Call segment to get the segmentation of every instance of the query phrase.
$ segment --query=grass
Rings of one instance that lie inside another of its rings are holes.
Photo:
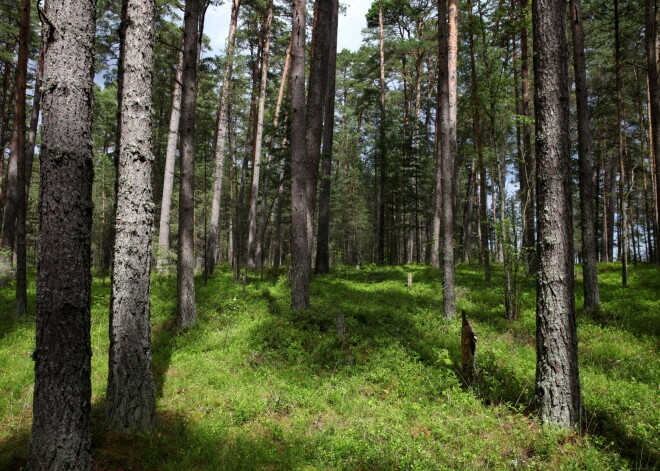
[[[285,273],[271,273],[250,281],[245,290],[232,282],[227,268],[197,289],[198,323],[185,332],[174,328],[176,279],[154,276],[152,290],[154,374],[158,391],[158,428],[153,435],[131,438],[105,431],[103,407],[107,369],[109,288],[99,279],[94,279],[92,313],[94,458],[96,470],[447,470],[498,469],[579,470],[657,469],[660,449],[660,371],[657,352],[660,317],[660,270],[642,265],[631,271],[630,287],[620,288],[618,265],[600,266],[603,307],[597,314],[578,312],[582,390],[585,408],[582,433],[569,433],[541,426],[533,416],[534,362],[534,286],[528,279],[523,286],[520,319],[512,323],[504,320],[501,267],[496,266],[492,284],[485,285],[480,267],[463,265],[457,266],[458,306],[470,315],[479,338],[477,358],[480,376],[473,388],[465,388],[458,373],[460,320],[442,320],[440,273],[422,266],[352,269],[339,267],[330,275],[313,279],[311,310],[298,314],[289,311],[289,288]],[[19,323],[12,320],[13,291],[0,289],[0,469],[19,470],[24,466],[31,422],[33,322]],[[335,325],[338,314],[346,319],[347,339],[338,337]],[[407,273],[414,273],[413,287],[407,289]],[[34,282],[29,297],[34,308]],[[579,273],[577,291],[581,293]]]

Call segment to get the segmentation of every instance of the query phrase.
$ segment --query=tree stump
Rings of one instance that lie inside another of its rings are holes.
[[[465,381],[469,384],[473,381],[476,376],[476,355],[477,337],[470,320],[466,316],[465,311],[462,311],[462,322],[461,345],[461,352],[462,370]]]

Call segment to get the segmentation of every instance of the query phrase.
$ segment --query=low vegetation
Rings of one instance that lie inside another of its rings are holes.
[[[581,379],[584,405],[583,433],[568,433],[541,426],[533,416],[535,361],[534,285],[529,279],[522,284],[520,318],[513,323],[505,320],[500,267],[496,266],[492,285],[485,285],[480,267],[464,265],[457,266],[457,305],[471,317],[478,336],[477,359],[479,379],[468,388],[460,376],[460,319],[445,321],[441,316],[440,273],[422,266],[337,268],[330,275],[316,278],[312,285],[313,308],[302,313],[290,312],[288,279],[284,272],[253,275],[245,288],[232,282],[227,266],[197,290],[199,322],[186,331],[175,329],[176,279],[156,276],[152,283],[154,371],[158,392],[158,430],[151,436],[131,438],[105,432],[103,407],[107,372],[109,286],[107,280],[94,279],[92,312],[94,456],[96,470],[358,470],[567,469],[618,470],[657,469],[660,449],[660,361],[656,352],[660,330],[660,274],[657,267],[640,266],[632,270],[628,288],[620,288],[620,266],[600,265],[600,278],[603,307],[598,313],[579,313]],[[13,290],[6,286],[0,292],[0,469],[20,470],[25,464],[31,421],[34,333],[33,322],[18,323],[12,320]],[[345,336],[337,334],[337,319],[345,320]],[[31,307],[34,312],[34,282],[29,286]],[[413,286],[407,286],[407,273],[413,273]],[[579,271],[577,292],[581,292]]]

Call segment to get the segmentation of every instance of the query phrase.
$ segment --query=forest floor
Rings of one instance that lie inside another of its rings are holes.
[[[152,291],[154,372],[158,395],[158,428],[152,436],[129,438],[105,431],[103,407],[107,374],[109,281],[94,279],[92,316],[93,454],[96,470],[398,470],[563,469],[660,469],[660,358],[657,353],[660,330],[660,269],[649,266],[631,267],[629,288],[620,287],[620,266],[600,265],[602,311],[588,314],[578,309],[580,371],[584,406],[582,433],[569,433],[541,426],[532,414],[535,364],[534,286],[532,280],[522,279],[520,319],[510,323],[504,316],[501,266],[496,266],[492,284],[486,285],[480,267],[457,265],[457,304],[472,320],[478,336],[477,357],[480,378],[472,387],[464,387],[460,374],[460,316],[448,322],[442,318],[440,272],[421,266],[352,269],[336,268],[331,275],[315,278],[312,285],[312,310],[294,314],[290,310],[286,272],[257,275],[245,287],[234,284],[226,266],[205,285],[197,280],[198,322],[185,332],[175,328],[176,279],[154,276]],[[0,470],[19,470],[24,466],[30,430],[33,375],[34,321],[19,323],[13,320],[13,292],[11,287],[0,289]],[[346,337],[342,340],[336,329],[337,316],[345,318]],[[578,270],[577,305],[581,307],[581,276]],[[412,288],[407,287],[407,273],[413,273]],[[29,299],[34,312],[34,280]]]

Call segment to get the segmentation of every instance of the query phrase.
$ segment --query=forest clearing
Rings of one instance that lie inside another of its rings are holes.
[[[311,289],[316,301],[310,310],[296,315],[289,310],[289,290],[286,273],[269,271],[250,280],[245,289],[234,283],[226,266],[205,285],[198,279],[199,322],[187,332],[175,328],[175,279],[164,277],[154,279],[152,296],[154,375],[158,392],[157,410],[158,424],[153,435],[130,438],[105,430],[103,408],[108,360],[108,285],[94,278],[92,317],[92,394],[94,430],[92,454],[96,470],[430,470],[494,469],[585,470],[655,469],[658,464],[660,409],[660,361],[657,350],[660,279],[657,268],[641,266],[631,272],[630,292],[619,287],[620,266],[600,265],[603,307],[599,314],[578,313],[580,371],[585,405],[583,434],[541,428],[532,417],[534,382],[534,291],[529,279],[523,283],[521,318],[514,322],[506,321],[502,299],[502,268],[496,266],[492,285],[485,286],[478,266],[457,266],[458,307],[467,311],[478,334],[477,361],[478,381],[466,388],[460,374],[460,319],[446,321],[438,317],[438,271],[422,266],[338,268],[328,275],[314,279]],[[2,302],[0,335],[0,469],[20,469],[25,462],[30,426],[33,373],[30,355],[35,343],[32,325],[8,321],[10,301]],[[336,328],[337,315],[345,315],[346,337],[341,339]],[[13,294],[5,288],[0,295],[6,301]],[[411,289],[407,285],[407,273],[414,275]]]

